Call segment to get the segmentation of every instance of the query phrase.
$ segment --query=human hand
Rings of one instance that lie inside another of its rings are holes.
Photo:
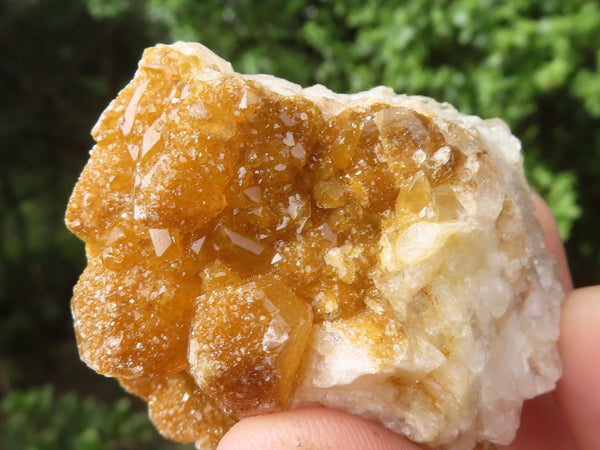
[[[564,249],[554,218],[542,199],[536,198],[536,211],[545,233],[546,246],[555,256],[559,265],[559,277],[567,296],[563,306],[559,347],[563,363],[563,376],[554,392],[525,402],[520,427],[515,440],[511,445],[499,448],[515,450],[551,449],[564,450],[576,449],[587,450],[598,449],[600,445],[600,340],[600,285],[574,291]],[[306,448],[310,449],[377,450],[419,450],[419,446],[374,423],[347,413],[323,408],[307,408],[297,410],[258,416],[242,420],[225,435],[219,446],[218,450],[283,449]]]

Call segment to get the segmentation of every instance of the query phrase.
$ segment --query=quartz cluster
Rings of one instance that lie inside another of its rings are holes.
[[[502,121],[466,116],[429,98],[398,95],[383,87],[352,95],[335,94],[322,86],[303,88],[268,75],[237,75],[229,64],[199,44],[179,43],[146,49],[135,77],[106,109],[92,132],[97,143],[69,201],[66,225],[86,243],[88,265],[75,288],[72,309],[81,358],[97,372],[118,379],[125,389],[147,400],[151,419],[164,436],[210,450],[238,419],[254,414],[318,404],[359,414],[417,442],[445,448],[468,449],[480,442],[507,443],[514,437],[523,400],[552,389],[561,372],[556,346],[562,292],[533,211],[532,196],[523,174],[520,144]]]

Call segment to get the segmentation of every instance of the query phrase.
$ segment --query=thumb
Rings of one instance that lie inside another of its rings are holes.
[[[257,449],[264,450],[305,448],[303,449],[378,450],[417,450],[421,448],[388,430],[374,423],[344,412],[322,408],[308,408],[257,416],[245,419],[236,424],[223,438],[219,445],[217,450],[246,450]]]
[[[563,308],[563,316],[559,346],[563,360],[564,370],[563,376],[558,385],[556,396],[558,402],[561,407],[566,421],[570,426],[576,441],[582,449],[597,449],[600,441],[600,375],[600,286],[595,286],[575,290],[568,296]]]

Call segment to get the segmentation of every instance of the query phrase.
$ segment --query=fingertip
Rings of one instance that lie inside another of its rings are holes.
[[[497,446],[498,449],[517,450],[546,449],[577,450],[577,448],[570,431],[555,401],[554,396],[550,393],[548,393],[526,401],[523,406],[521,417],[521,422],[514,441],[509,446]]]
[[[565,419],[569,425],[576,440],[581,448],[594,448],[600,440],[600,388],[600,315],[600,286],[574,290],[567,298],[563,306],[563,315],[561,325],[561,337],[559,343],[559,348],[563,363],[563,376],[559,382],[556,392],[557,401],[563,412]]]
[[[223,438],[219,445],[217,450],[263,450],[274,449],[321,448],[345,450],[416,450],[420,448],[377,424],[344,412],[322,408],[306,408],[296,410],[258,416],[245,419],[236,424]]]

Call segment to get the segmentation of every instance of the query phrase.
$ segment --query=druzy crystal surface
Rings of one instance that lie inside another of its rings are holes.
[[[507,443],[514,437],[523,400],[552,389],[561,372],[556,346],[562,292],[533,211],[532,195],[524,178],[519,143],[502,121],[462,115],[449,105],[380,88],[352,95],[335,94],[320,85],[305,89],[269,75],[237,75],[229,64],[199,44],[178,43],[147,48],[134,78],[108,107],[92,131],[97,143],[70,199],[66,218],[69,228],[86,243],[88,265],[74,291],[72,308],[81,358],[95,371],[117,379],[129,391],[147,400],[152,421],[166,437],[183,442],[195,441],[198,448],[214,448],[224,432],[239,419],[254,414],[318,404],[359,414],[425,445],[467,449],[479,442]]]

